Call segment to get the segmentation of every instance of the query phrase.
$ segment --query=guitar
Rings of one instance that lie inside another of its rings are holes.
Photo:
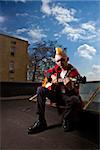
[[[54,75],[51,76],[51,82],[50,81],[48,82],[48,78],[46,77],[44,78],[44,80],[42,81],[42,87],[48,88],[50,91],[52,88],[51,88],[54,84],[55,86],[59,87],[58,85],[59,85],[59,83],[61,83],[64,82],[65,83],[65,80],[67,80],[67,79],[61,79],[61,78],[57,79],[57,76],[55,77]],[[72,81],[76,83],[83,83],[84,84],[86,83],[86,77],[84,76],[84,77],[79,76],[78,78],[69,78],[72,84]],[[37,97],[37,94],[29,98],[29,101],[34,101],[34,100]],[[65,88],[65,85],[62,86]],[[52,80],[54,80],[52,81]],[[56,82],[54,83],[54,82]],[[68,80],[69,81],[69,80]],[[69,83],[70,83],[70,82]],[[67,83],[68,84],[68,83]],[[67,86],[68,86],[68,85]],[[59,89],[60,90],[60,89]]]
[[[79,83],[84,83],[85,85],[86,81],[86,77],[85,76],[83,77],[80,76],[75,78],[69,77],[63,78],[65,79],[59,78],[57,78],[57,74],[52,74],[51,77],[51,82],[48,82],[48,81],[47,77],[45,77],[42,83],[42,87],[48,88],[49,90],[53,89],[52,86],[54,87],[59,85],[60,83],[60,85],[63,89],[66,88],[70,90],[74,88],[76,87],[74,86],[78,86]]]

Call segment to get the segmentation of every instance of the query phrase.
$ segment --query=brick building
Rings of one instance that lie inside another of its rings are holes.
[[[28,45],[28,41],[27,41],[13,37],[8,35],[0,34],[0,80],[3,81],[8,81],[23,82],[27,81],[27,67],[29,63],[28,52],[27,52],[29,44]]]

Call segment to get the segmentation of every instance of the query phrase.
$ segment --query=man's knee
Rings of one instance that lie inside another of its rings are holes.
[[[75,95],[74,95],[70,97],[71,101],[78,103],[80,102],[79,97]]]
[[[37,88],[37,94],[44,94],[45,92],[45,88],[41,86]]]
[[[41,89],[42,91],[42,86],[41,86],[37,88],[37,94],[40,93]]]
[[[79,96],[73,96],[72,95],[71,100],[76,110],[81,110],[83,106],[83,105],[82,101],[81,101]]]
[[[37,94],[42,92],[43,91],[43,87],[41,86],[40,85],[37,89]]]

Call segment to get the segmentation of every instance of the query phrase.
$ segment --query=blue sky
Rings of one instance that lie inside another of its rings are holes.
[[[38,0],[34,1],[24,0],[15,0],[9,1],[4,0],[0,1],[0,33],[3,33],[29,41],[29,42],[32,47],[32,44],[38,41],[44,40],[48,41],[49,40],[57,40],[59,44],[60,44],[64,47],[67,47],[67,52],[70,59],[70,63],[71,63],[78,68],[78,69],[81,74],[86,76],[88,81],[93,80],[100,80],[100,43],[100,7],[100,1],[77,0],[64,0],[60,1],[56,0]]]

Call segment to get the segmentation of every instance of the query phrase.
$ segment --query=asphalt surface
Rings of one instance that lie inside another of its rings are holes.
[[[92,137],[86,133],[79,130],[74,130],[70,132],[64,132],[62,126],[60,126],[60,122],[61,118],[58,114],[55,108],[48,106],[46,106],[46,117],[48,125],[48,129],[45,131],[37,134],[33,134],[31,135],[27,133],[27,128],[33,124],[33,123],[36,119],[36,113],[35,115],[36,107],[36,103],[34,102],[29,102],[28,99],[22,99],[24,100],[19,99],[15,98],[17,99],[8,100],[4,99],[6,100],[1,101],[0,105],[1,109],[0,118],[1,118],[0,129],[1,133],[0,134],[1,135],[0,140],[1,141],[0,146],[1,144],[0,150],[35,150],[40,149],[51,150],[55,149],[59,150],[70,149],[77,149],[75,150],[87,149],[91,150],[92,149],[99,149],[98,142]]]

